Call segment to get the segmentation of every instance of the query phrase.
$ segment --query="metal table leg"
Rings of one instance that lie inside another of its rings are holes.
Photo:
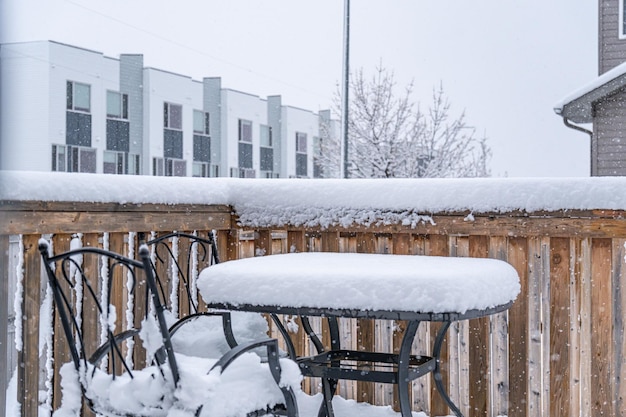
[[[409,399],[409,389],[410,385],[409,370],[411,349],[415,335],[420,323],[419,321],[410,321],[403,337],[399,354],[398,373],[398,378],[397,383],[400,407],[402,417],[412,417],[410,400]]]

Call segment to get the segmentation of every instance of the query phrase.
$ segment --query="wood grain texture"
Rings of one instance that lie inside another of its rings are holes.
[[[550,355],[549,369],[556,371],[550,373],[550,415],[557,415],[568,409],[572,398],[570,382],[570,333],[569,329],[570,319],[570,238],[553,238],[550,242],[550,306],[551,310],[549,327],[550,337],[549,351]]]
[[[613,377],[614,361],[614,345],[612,341],[613,312],[612,307],[612,300],[613,290],[611,273],[612,261],[612,242],[608,239],[593,239],[591,253],[592,260],[591,265],[591,321],[592,325],[591,344],[592,348],[591,363],[591,382],[592,414],[596,416],[614,416],[614,382]]]
[[[66,363],[72,361],[67,339],[64,333],[59,313],[55,303],[54,324],[54,332],[55,336],[53,343],[54,360],[53,397],[52,408],[57,409],[61,404],[62,399],[61,390],[61,378],[59,372],[61,367]],[[58,234],[52,237],[52,245],[55,256],[56,255],[70,250],[71,235],[63,234]],[[58,263],[55,271],[58,281],[60,289],[68,296],[69,300],[74,301],[75,298],[71,292],[70,286],[64,278],[59,264]]]
[[[0,269],[0,410],[6,410],[7,397],[8,377],[14,371],[9,369],[9,347],[8,328],[9,307],[11,304],[9,297],[9,239],[9,235],[0,235],[0,265],[5,266]],[[14,397],[11,401],[15,401]]]
[[[528,373],[528,343],[529,329],[528,325],[529,295],[529,255],[527,238],[509,238],[508,253],[507,257],[508,261],[516,270],[520,278],[521,290],[515,302],[509,311],[509,386],[510,388],[508,417],[527,417]]]

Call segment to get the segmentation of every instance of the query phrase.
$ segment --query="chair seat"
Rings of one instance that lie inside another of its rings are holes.
[[[104,416],[142,416],[159,417],[163,416],[190,417],[195,415],[197,409],[201,407],[200,416],[221,417],[246,416],[250,411],[270,409],[284,401],[283,394],[274,381],[268,368],[268,364],[262,362],[259,356],[253,353],[244,353],[222,372],[219,368],[211,369],[218,360],[189,356],[177,352],[176,357],[180,374],[180,380],[176,390],[168,372],[162,373],[157,366],[150,366],[133,373],[133,379],[126,373],[113,378],[105,372],[91,366],[86,372],[88,382],[85,396],[92,401],[94,409]],[[80,400],[81,391],[77,373],[72,363],[65,363],[61,371],[64,396],[62,407],[55,413],[55,417],[75,416],[81,407]],[[295,391],[299,391],[301,376],[297,365],[289,359],[280,359],[282,369],[281,384],[289,386]]]

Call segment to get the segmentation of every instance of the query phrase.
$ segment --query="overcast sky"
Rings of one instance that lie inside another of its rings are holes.
[[[487,136],[492,152],[491,168],[493,176],[587,176],[589,172],[589,137],[564,126],[562,120],[554,114],[553,107],[559,100],[593,80],[597,74],[597,1],[589,0],[384,0],[352,0],[351,5],[351,68],[371,73],[379,63],[393,71],[400,86],[415,82],[415,98],[424,109],[429,105],[432,88],[442,83],[455,112],[466,111],[467,121]],[[190,76],[198,80],[208,76],[221,76],[223,86],[262,96],[281,94],[285,104],[317,111],[330,108],[342,71],[343,0],[179,0],[0,0],[0,38],[2,42],[53,40],[101,52],[114,58],[125,52],[144,54],[144,64]]]

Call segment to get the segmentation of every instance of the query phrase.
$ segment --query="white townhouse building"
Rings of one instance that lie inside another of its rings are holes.
[[[105,57],[102,53],[51,41],[0,44],[0,170],[21,170],[83,172],[120,174],[215,177],[222,176],[275,178],[324,176],[316,157],[319,141],[330,134],[339,135],[339,122],[331,119],[329,110],[317,113],[281,104],[281,95],[265,98],[222,87],[220,77],[208,77],[198,81],[186,76],[144,66],[142,54],[123,54],[118,58]]]

